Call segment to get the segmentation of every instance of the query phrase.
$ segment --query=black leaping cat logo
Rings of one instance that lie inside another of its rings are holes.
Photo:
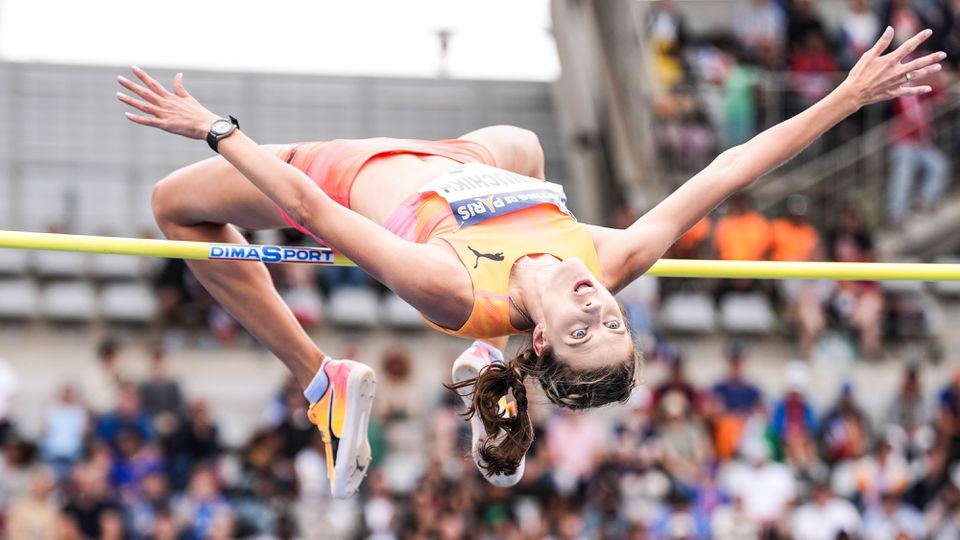
[[[477,258],[474,267],[475,270],[478,266],[480,258],[486,258],[495,261],[503,261],[504,257],[503,252],[492,254],[478,252],[478,251],[469,246],[467,246],[474,254]]]

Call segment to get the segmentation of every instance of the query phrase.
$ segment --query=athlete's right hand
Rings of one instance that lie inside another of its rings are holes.
[[[127,112],[126,117],[134,123],[159,128],[163,130],[190,138],[201,139],[205,138],[213,122],[220,117],[207,109],[188,93],[182,82],[182,72],[175,75],[172,93],[139,67],[133,66],[132,71],[146,86],[141,85],[122,76],[117,76],[118,83],[141,99],[131,97],[121,92],[117,92],[117,99],[147,115],[140,115]]]

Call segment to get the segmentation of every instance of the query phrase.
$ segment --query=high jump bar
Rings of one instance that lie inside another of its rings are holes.
[[[199,242],[8,231],[0,231],[0,248],[94,253],[201,260],[241,260],[271,263],[299,263],[334,266],[356,266],[352,261],[327,247],[293,247],[270,245],[222,244]],[[663,277],[705,278],[784,279],[818,279],[875,281],[898,280],[925,281],[960,281],[960,264],[795,262],[661,259],[648,270],[646,274]]]

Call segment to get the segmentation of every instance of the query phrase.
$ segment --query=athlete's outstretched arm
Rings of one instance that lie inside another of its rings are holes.
[[[342,206],[329,197],[302,171],[278,159],[239,130],[219,142],[218,149],[221,155],[253,184],[293,218],[349,258],[433,320],[441,324],[449,317],[448,306],[442,305],[446,297],[435,277],[448,274],[450,262],[435,247],[405,241],[365,217]],[[172,93],[138,67],[132,69],[145,86],[120,77],[117,82],[142,99],[137,99],[118,92],[117,99],[146,114],[126,113],[128,119],[136,123],[157,128],[190,138],[203,139],[214,121],[219,117],[208,110],[189,94],[182,84],[182,74],[176,74]]]
[[[762,132],[747,142],[723,152],[707,167],[689,180],[626,230],[612,233],[618,241],[605,242],[605,250],[611,250],[604,268],[623,269],[619,275],[610,276],[607,283],[615,289],[621,288],[647,270],[676,240],[726,198],[749,185],[797,154],[831,128],[864,105],[905,95],[924,94],[932,88],[915,82],[940,69],[939,62],[947,56],[940,51],[908,62],[902,61],[912,53],[933,33],[925,29],[888,54],[882,55],[893,39],[893,30],[888,28],[873,47],[862,56],[843,83],[827,96],[803,112]]]

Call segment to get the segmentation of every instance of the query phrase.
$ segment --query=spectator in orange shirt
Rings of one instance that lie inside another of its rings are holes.
[[[805,358],[809,356],[816,339],[825,328],[826,320],[824,304],[830,293],[831,287],[829,282],[806,280],[786,280],[778,283],[781,296],[787,305],[788,312],[796,325],[799,333],[799,345],[800,355]],[[808,197],[794,193],[787,200],[788,216],[772,221],[772,250],[771,261],[813,261],[822,258],[819,234],[807,219]]]
[[[771,247],[772,235],[770,224],[764,216],[752,209],[749,198],[745,195],[738,194],[730,197],[728,213],[717,221],[714,231],[714,245],[718,258],[724,260],[766,260]],[[757,288],[757,280],[723,280],[716,294],[718,299],[728,292],[750,290]]]
[[[689,259],[694,259],[701,258],[703,249],[711,233],[712,222],[709,216],[705,216],[675,242],[668,252],[668,258]]]
[[[736,195],[730,198],[730,209],[726,216],[718,220],[715,231],[714,240],[716,251],[719,258],[723,260],[766,260],[772,241],[772,232],[768,220],[761,214],[752,210],[751,203],[746,195]]]

